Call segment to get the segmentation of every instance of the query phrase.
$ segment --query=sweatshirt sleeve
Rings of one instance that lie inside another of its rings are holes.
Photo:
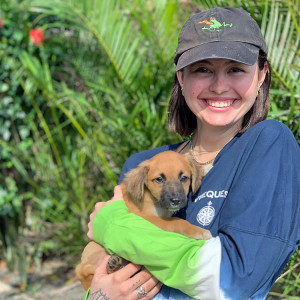
[[[222,246],[222,257],[220,271],[220,277],[221,287],[228,299],[264,299],[277,278],[299,244],[300,236],[300,193],[299,186],[300,178],[299,174],[300,158],[299,148],[291,132],[282,124],[269,120],[266,124],[262,124],[257,127],[262,128],[260,132],[249,139],[244,149],[239,145],[235,157],[236,169],[232,172],[234,176],[230,184],[228,196],[222,207],[222,211],[220,215],[218,231]],[[221,168],[225,168],[221,162]]]
[[[122,257],[135,263],[143,265],[158,279],[166,285],[180,290],[191,297],[198,299],[217,299],[219,298],[219,269],[221,253],[221,249],[219,238],[213,238],[207,241],[191,239],[179,234],[164,231],[142,218],[134,214],[129,213],[124,201],[117,201],[107,205],[97,213],[93,223],[93,234],[94,240],[103,245],[109,253],[116,253]],[[214,270],[213,275],[211,270]]]

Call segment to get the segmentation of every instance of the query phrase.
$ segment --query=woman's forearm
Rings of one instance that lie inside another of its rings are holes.
[[[128,212],[128,209],[123,201],[117,201],[106,206],[98,212],[93,223],[93,239],[105,247],[108,252],[112,253],[116,253],[126,259],[145,266],[152,274],[166,285],[179,289],[185,293],[195,298],[200,294],[203,296],[203,290],[210,286],[209,299],[213,299],[219,292],[219,270],[221,255],[221,248],[219,238],[213,238],[208,241],[191,239],[179,234],[164,231],[140,217]]]

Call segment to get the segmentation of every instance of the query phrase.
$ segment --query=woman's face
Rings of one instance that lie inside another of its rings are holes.
[[[243,117],[253,105],[256,99],[257,92],[264,80],[268,68],[266,64],[264,69],[260,71],[257,63],[251,66],[225,59],[216,59],[218,58],[200,61],[185,68],[181,71],[177,72],[177,76],[180,84],[183,89],[185,99],[187,104],[196,117],[201,126],[207,125],[212,126],[237,126],[241,128]]]

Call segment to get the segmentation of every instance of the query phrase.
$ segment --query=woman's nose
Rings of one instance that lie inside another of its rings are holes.
[[[227,79],[225,75],[219,72],[220,73],[215,73],[212,79],[209,89],[210,91],[215,93],[217,94],[221,94],[228,91],[229,89],[229,84]]]

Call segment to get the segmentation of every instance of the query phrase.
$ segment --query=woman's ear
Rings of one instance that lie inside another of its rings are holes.
[[[265,62],[264,67],[262,70],[259,70],[259,76],[258,80],[259,86],[260,88],[263,83],[266,77],[266,75],[269,69],[267,62]]]
[[[178,81],[181,87],[183,87],[183,72],[181,71],[177,71],[176,74]]]

